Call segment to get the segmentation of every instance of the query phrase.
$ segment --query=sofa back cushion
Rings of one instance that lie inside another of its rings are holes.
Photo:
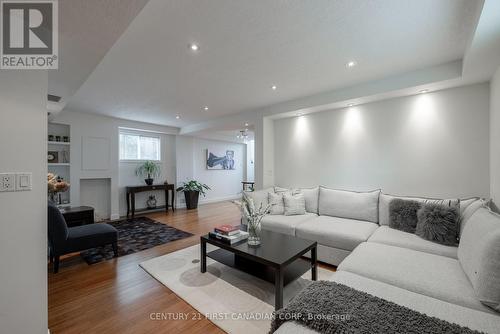
[[[460,222],[460,229],[459,236],[460,238],[466,225],[469,220],[476,211],[481,208],[486,208],[487,204],[485,200],[481,199],[478,199],[469,205],[462,212]],[[462,208],[462,201],[461,203],[461,210]]]
[[[322,215],[338,217],[372,222],[377,224],[378,220],[378,205],[380,190],[377,190],[369,192],[358,192],[341,190],[329,189],[324,187],[320,187],[319,200],[319,214]]]
[[[315,187],[313,188],[301,188],[300,191],[304,196],[305,200],[306,212],[318,214],[319,191],[319,187]]]
[[[257,210],[261,204],[264,209],[269,203],[268,198],[268,193],[270,192],[274,192],[274,188],[268,188],[262,190],[250,192],[245,192],[246,195],[253,200],[253,201],[256,208]]]
[[[500,312],[500,216],[492,212],[486,208],[479,208],[469,219],[463,231],[458,250],[458,259],[464,271],[471,282],[477,298],[484,304]]]
[[[445,205],[448,206],[460,206],[460,199],[434,199],[430,198],[414,197],[396,196],[380,193],[379,202],[379,224],[388,226],[390,222],[390,212],[389,207],[392,200],[395,199],[412,200],[424,203]]]

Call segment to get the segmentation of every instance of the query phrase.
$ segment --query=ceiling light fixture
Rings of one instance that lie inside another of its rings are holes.
[[[204,111],[208,111],[209,110],[208,106],[204,106],[203,109]]]
[[[243,139],[246,142],[247,141],[249,136],[248,133],[248,129],[244,129],[246,130],[239,130],[240,134],[237,135],[238,140],[239,139]]]
[[[352,60],[350,61],[346,64],[347,69],[348,68],[352,68],[356,66],[357,64],[357,62],[353,60]]]
[[[352,107],[355,105],[353,103],[349,103],[348,106],[348,107]]]
[[[419,93],[424,94],[430,91],[427,89],[422,89],[424,90],[420,90]]]
[[[245,127],[248,127],[249,125],[249,123],[245,123]]]
[[[277,90],[277,86],[276,85],[272,85],[271,88],[273,90]]]
[[[296,115],[300,117],[301,116],[303,116],[303,113],[302,112],[298,112]]]
[[[176,115],[175,119],[176,117],[176,119],[180,119],[180,115]]]
[[[199,45],[195,43],[191,43],[190,45],[189,43],[189,49],[194,52],[198,51],[200,47],[199,46]]]

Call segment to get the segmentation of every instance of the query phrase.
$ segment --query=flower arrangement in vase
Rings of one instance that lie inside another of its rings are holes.
[[[269,213],[271,205],[267,205],[266,207],[263,207],[262,202],[257,209],[253,200],[247,193],[243,192],[242,201],[240,204],[242,212],[243,217],[247,223],[247,228],[249,235],[248,240],[248,244],[254,246],[260,245],[261,241],[261,222],[264,216]]]

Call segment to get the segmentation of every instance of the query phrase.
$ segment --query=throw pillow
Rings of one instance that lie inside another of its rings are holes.
[[[304,215],[306,212],[306,204],[304,194],[299,193],[299,194],[292,195],[292,194],[285,193],[283,196],[284,206],[284,215],[286,216],[297,215]]]
[[[415,234],[427,240],[446,245],[456,245],[459,226],[459,207],[455,206],[446,206],[438,204],[434,204],[425,204],[417,211],[418,222],[416,228]]]
[[[269,192],[268,194],[269,204],[271,205],[269,214],[272,215],[283,215],[284,213],[284,208],[283,193],[273,193]]]
[[[414,233],[418,222],[417,211],[420,209],[422,204],[417,201],[412,200],[394,199],[389,203],[389,215],[390,219],[389,223],[389,227],[400,230],[405,232]]]

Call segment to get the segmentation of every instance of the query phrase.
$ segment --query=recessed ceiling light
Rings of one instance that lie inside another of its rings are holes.
[[[208,111],[209,107],[208,109],[208,106],[204,106],[203,109],[204,111]]]
[[[348,107],[352,107],[355,105],[353,103],[349,103],[348,106]]]
[[[248,127],[249,125],[249,123],[245,123],[245,127]]]
[[[424,90],[420,90],[419,93],[424,94],[430,91],[427,89],[422,89]]]
[[[272,85],[271,88],[273,90],[277,90],[277,86],[276,85]]]
[[[355,67],[357,64],[358,63],[354,60],[349,61],[346,65],[346,67],[351,68]]]
[[[190,50],[195,52],[199,50],[199,48],[200,48],[198,44],[194,43],[190,43],[192,44],[189,44],[189,48]]]
[[[180,119],[180,115],[176,115],[175,119],[176,117],[176,119]]]

